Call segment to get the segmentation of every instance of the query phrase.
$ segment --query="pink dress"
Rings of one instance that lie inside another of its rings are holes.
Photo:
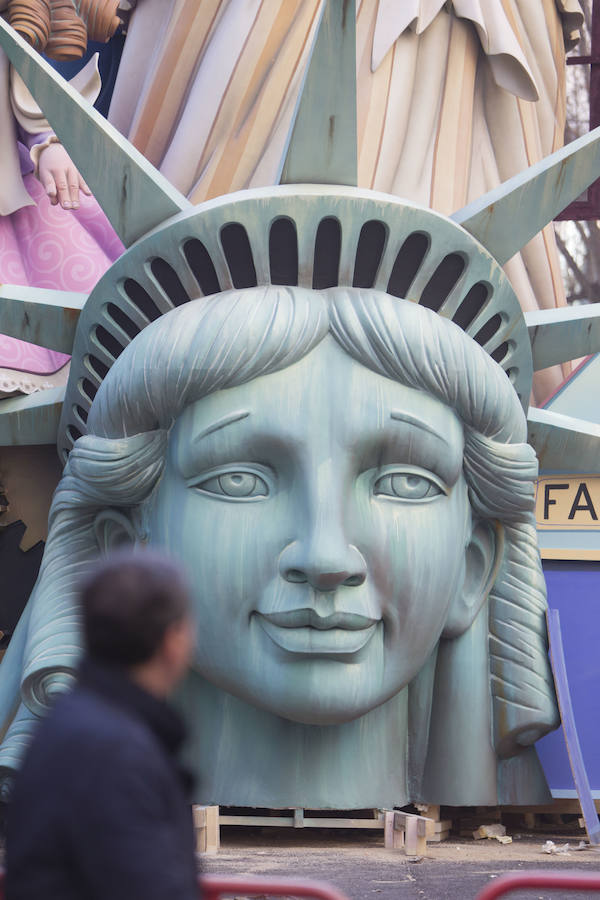
[[[32,173],[33,167],[26,148],[20,144],[19,153],[24,187],[36,205],[23,206],[9,215],[0,216],[0,283],[89,293],[106,270],[123,251],[124,247],[94,198],[81,195],[79,210],[65,210],[58,206],[52,206],[41,184]],[[40,375],[51,375],[66,366],[69,356],[0,334],[0,369],[8,370],[0,380],[0,396],[15,391],[29,392],[39,387],[50,386],[52,381],[42,382],[38,379],[19,378],[17,373]]]

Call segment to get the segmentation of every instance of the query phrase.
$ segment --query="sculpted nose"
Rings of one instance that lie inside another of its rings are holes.
[[[308,542],[294,542],[285,549],[280,559],[280,571],[286,581],[294,583],[307,583],[320,592],[331,592],[342,586],[358,586],[364,583],[367,573],[365,560],[357,547],[342,540],[333,541],[323,535]]]

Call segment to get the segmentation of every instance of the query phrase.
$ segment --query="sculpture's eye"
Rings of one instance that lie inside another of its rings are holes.
[[[433,498],[445,492],[441,485],[431,478],[419,473],[410,471],[390,471],[376,479],[373,490],[375,495],[384,496],[411,501],[416,501]]]
[[[269,492],[268,486],[264,479],[257,474],[250,471],[228,471],[205,480],[194,485],[198,489],[204,492],[234,499],[249,499],[264,496],[268,496]]]

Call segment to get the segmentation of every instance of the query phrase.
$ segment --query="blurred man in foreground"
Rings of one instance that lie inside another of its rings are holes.
[[[186,671],[194,641],[186,587],[175,565],[153,553],[119,552],[99,565],[84,586],[80,597],[87,654],[81,665],[75,690],[59,699],[52,713],[41,723],[18,776],[8,814],[7,841],[7,900],[76,900],[135,900],[198,900],[191,813],[186,776],[178,769],[175,756],[185,736],[182,720],[164,701]]]

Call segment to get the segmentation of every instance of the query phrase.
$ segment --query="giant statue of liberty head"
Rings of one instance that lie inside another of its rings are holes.
[[[566,178],[528,223],[505,229],[519,196],[552,178],[554,160],[452,220],[392,197],[342,186],[294,185],[294,135],[284,168],[288,185],[246,191],[192,208],[104,122],[88,112],[3,25],[6,49],[58,122],[83,123],[123,169],[122,193],[106,204],[129,248],[99,282],[81,312],[57,442],[65,469],[52,504],[46,548],[37,584],[0,670],[1,767],[15,769],[35,722],[73,678],[82,651],[76,595],[78,584],[95,557],[122,543],[161,546],[182,563],[193,586],[198,643],[193,666],[178,699],[193,726],[189,760],[200,776],[197,801],[240,806],[353,808],[402,805],[412,801],[463,804],[542,801],[547,791],[532,745],[559,723],[545,632],[545,592],[533,515],[537,458],[527,439],[526,408],[533,370],[530,338],[516,298],[499,264],[531,236],[580,184]]]

